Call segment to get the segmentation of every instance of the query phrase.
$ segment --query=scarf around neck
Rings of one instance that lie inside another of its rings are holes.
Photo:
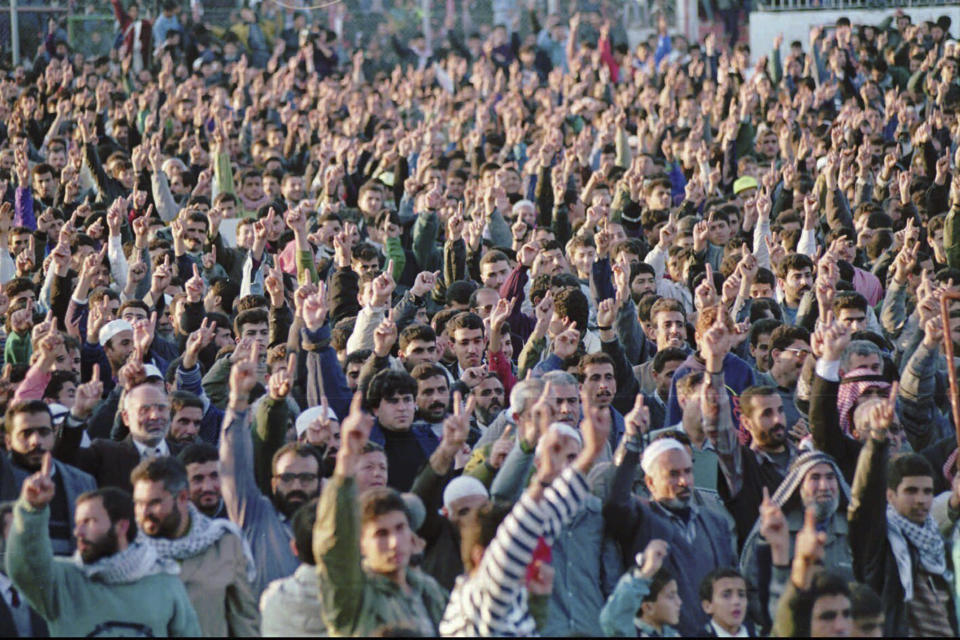
[[[150,542],[160,557],[165,560],[180,561],[194,557],[203,553],[212,545],[225,535],[231,533],[237,536],[242,542],[247,564],[247,574],[250,581],[254,580],[256,576],[256,569],[250,548],[238,527],[231,521],[221,518],[211,518],[201,513],[192,503],[188,503],[190,522],[190,527],[186,535],[180,538],[172,539],[157,537],[149,538]]]
[[[155,548],[141,531],[133,542],[123,551],[102,558],[90,564],[84,563],[78,550],[71,559],[87,578],[110,584],[127,584],[136,582],[151,575],[160,574],[178,575],[179,567],[174,561],[161,557]]]
[[[898,569],[900,581],[905,593],[905,601],[913,600],[913,569],[908,545],[913,547],[918,551],[920,563],[924,570],[931,574],[943,576],[950,581],[945,560],[945,546],[939,530],[932,517],[928,516],[923,525],[916,524],[898,513],[893,506],[888,504],[886,509],[887,535]]]

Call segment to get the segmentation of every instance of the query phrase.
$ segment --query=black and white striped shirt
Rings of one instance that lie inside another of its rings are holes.
[[[473,576],[461,575],[457,580],[439,628],[442,636],[529,636],[536,633],[535,622],[529,611],[527,590],[525,585],[526,569],[531,561],[540,536],[551,539],[578,513],[590,491],[584,476],[570,466],[545,490],[543,499],[538,503],[525,492],[502,523],[484,555],[479,567]]]

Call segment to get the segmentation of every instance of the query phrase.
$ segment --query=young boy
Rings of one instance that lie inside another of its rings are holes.
[[[747,610],[747,585],[742,575],[735,568],[720,568],[708,574],[700,585],[701,607],[712,618],[705,628],[704,635],[712,637],[752,637],[756,635],[751,624],[745,621]]]
[[[682,602],[678,592],[677,581],[668,570],[661,568],[668,549],[666,541],[651,540],[644,552],[637,555],[637,567],[622,576],[600,614],[601,629],[606,636],[679,637],[679,633],[674,627],[678,624]]]

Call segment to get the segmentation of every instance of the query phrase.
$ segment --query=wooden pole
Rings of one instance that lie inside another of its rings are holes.
[[[957,438],[958,448],[960,448],[960,392],[958,388],[956,368],[954,362],[954,352],[950,321],[950,306],[952,301],[960,301],[960,292],[950,292],[943,294],[941,300],[941,312],[944,335],[944,350],[946,358],[949,384],[949,393],[954,426]]]

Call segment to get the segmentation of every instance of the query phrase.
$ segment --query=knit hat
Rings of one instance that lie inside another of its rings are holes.
[[[133,332],[133,327],[127,320],[118,319],[107,323],[101,327],[98,336],[100,345],[105,346],[114,336],[123,331],[128,331]]]
[[[644,451],[640,466],[646,475],[650,475],[654,464],[661,455],[672,450],[685,450],[684,445],[674,438],[661,438],[651,443]]]
[[[870,388],[876,387],[888,394],[891,384],[884,376],[876,374],[869,368],[862,367],[853,370],[844,375],[839,387],[838,400],[839,426],[845,435],[851,435],[853,424],[853,412],[861,395]]]
[[[465,497],[477,496],[490,497],[487,489],[481,481],[471,476],[459,476],[451,481],[444,490],[443,495],[443,504],[444,508],[449,509],[454,502]]]
[[[749,176],[743,176],[734,181],[733,188],[734,194],[737,195],[741,192],[751,188],[757,189],[758,185],[756,178]]]

